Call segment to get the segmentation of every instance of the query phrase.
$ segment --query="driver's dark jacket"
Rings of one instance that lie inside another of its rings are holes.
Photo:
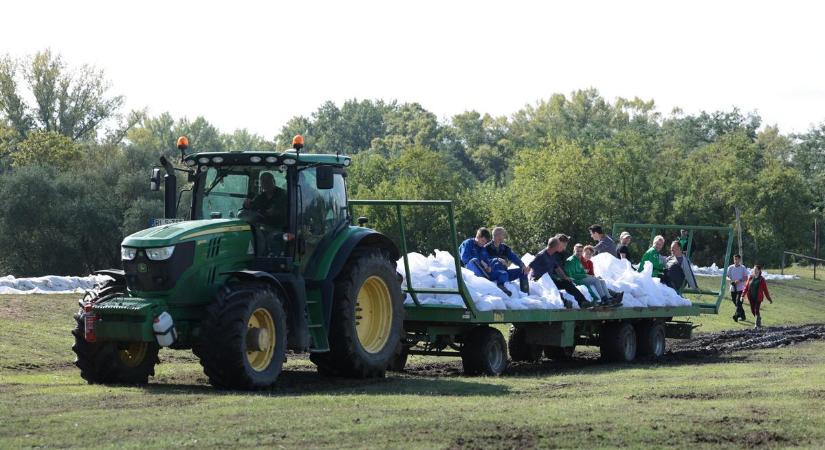
[[[266,192],[262,192],[254,197],[251,202],[249,209],[258,212],[263,216],[262,223],[278,227],[285,227],[287,223],[287,198],[286,194],[282,189],[276,188],[273,192],[272,197],[268,197]]]

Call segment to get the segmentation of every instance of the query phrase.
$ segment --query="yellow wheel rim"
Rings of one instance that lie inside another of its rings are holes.
[[[248,321],[247,342],[246,357],[252,369],[258,372],[264,371],[269,367],[273,357],[276,344],[276,331],[274,321],[269,311],[263,308],[257,308],[251,315]]]
[[[149,343],[145,342],[130,342],[125,349],[119,350],[118,355],[122,363],[128,367],[136,367],[142,363],[147,354]]]
[[[370,276],[361,287],[358,294],[355,312],[356,316],[356,329],[358,338],[363,348],[369,353],[378,353],[384,348],[389,337],[392,325],[393,306],[389,290],[385,282],[379,276]]]

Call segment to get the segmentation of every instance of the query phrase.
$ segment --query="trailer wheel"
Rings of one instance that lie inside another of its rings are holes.
[[[556,361],[567,361],[571,360],[575,351],[575,346],[562,347],[546,346],[544,349],[544,354],[546,358]]]
[[[85,313],[81,310],[74,315],[75,326],[72,332],[74,339],[74,344],[72,348],[76,355],[75,364],[80,370],[82,378],[91,384],[147,384],[149,376],[154,376],[154,367],[159,361],[158,357],[159,347],[156,342],[87,342],[85,338]],[[94,303],[116,296],[125,295],[125,286],[115,281],[108,281],[88,293]]]
[[[207,309],[207,315],[201,326],[200,340],[193,348],[211,384],[219,389],[239,389],[250,390],[261,389],[271,386],[277,379],[282,370],[287,344],[286,316],[279,298],[268,286],[255,283],[236,283],[227,285],[219,290],[215,300]]]
[[[485,326],[480,326],[471,330],[465,337],[461,352],[464,374],[469,375],[484,375],[497,376],[504,372],[508,365],[507,352],[507,345],[501,332],[497,329]]]
[[[629,362],[635,359],[637,350],[636,334],[634,328],[630,323],[624,322],[606,324],[603,328],[600,339],[600,348],[602,357],[608,361],[617,362]]]
[[[330,351],[325,353],[312,353],[309,359],[318,366],[320,373],[360,378],[384,376],[387,368],[398,351],[402,333],[404,311],[400,285],[395,266],[384,254],[377,250],[355,251],[347,262],[343,271],[336,279],[329,336]]]
[[[526,328],[512,325],[509,332],[508,349],[512,361],[526,361],[533,362],[537,361],[541,358],[542,350],[541,346],[534,344],[530,344],[526,342]]]
[[[655,321],[641,324],[637,327],[638,345],[638,355],[655,359],[659,358],[664,354],[666,347],[666,334],[664,325],[660,322]]]

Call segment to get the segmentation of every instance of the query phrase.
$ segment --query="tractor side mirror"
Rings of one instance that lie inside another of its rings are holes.
[[[157,167],[153,167],[150,179],[150,191],[159,191],[161,178],[160,171],[161,169]]]
[[[316,169],[316,188],[319,190],[324,190],[331,189],[334,187],[334,183],[333,166],[317,166]]]
[[[364,226],[369,220],[367,217],[363,216],[362,216],[357,219],[357,222],[360,227],[364,227]]]

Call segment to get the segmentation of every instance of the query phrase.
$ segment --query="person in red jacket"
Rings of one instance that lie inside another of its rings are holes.
[[[587,245],[582,248],[582,252],[580,256],[581,263],[587,274],[591,276],[595,276],[593,263],[591,260],[595,252],[594,246]],[[576,246],[581,245],[580,243]]]
[[[761,323],[760,306],[763,298],[767,298],[770,303],[773,303],[770,293],[769,293],[766,281],[762,275],[762,265],[755,265],[752,273],[747,280],[745,285],[744,292],[748,299],[750,304],[751,311],[756,319],[755,329],[761,328]]]

